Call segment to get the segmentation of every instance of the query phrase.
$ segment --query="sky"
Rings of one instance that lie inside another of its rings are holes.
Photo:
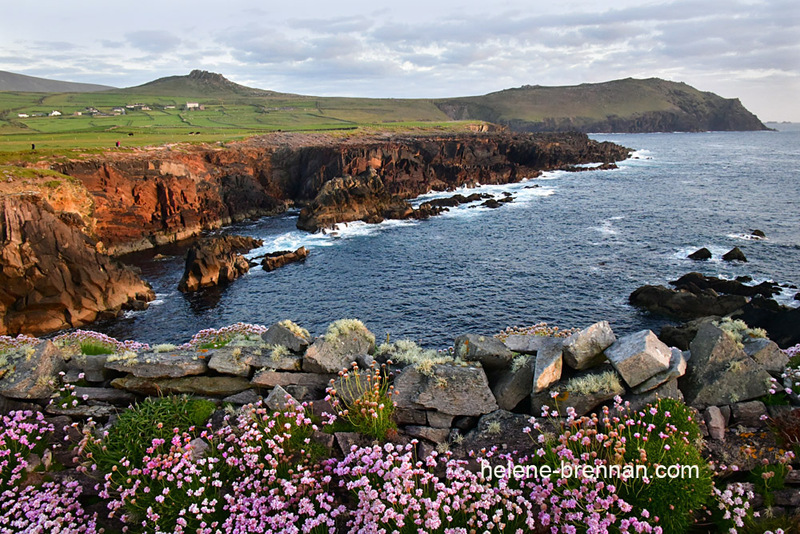
[[[220,73],[236,83],[275,91],[326,96],[425,98],[477,95],[523,85],[572,85],[632,77],[680,81],[727,98],[737,98],[763,121],[800,121],[800,3],[796,0],[616,0],[603,2],[568,0],[404,0],[391,2],[351,0],[224,0],[140,0],[133,2],[82,0],[7,1],[0,22],[0,70],[54,79],[127,87],[199,69]]]

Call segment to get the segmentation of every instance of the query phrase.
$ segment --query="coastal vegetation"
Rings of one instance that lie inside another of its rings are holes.
[[[352,359],[328,384],[323,397],[304,402],[294,399],[327,375],[299,371],[258,370],[250,386],[273,389],[267,397],[209,392],[181,396],[165,391],[138,398],[129,407],[98,411],[112,395],[88,359],[110,362],[105,369],[117,369],[117,357],[143,355],[124,370],[141,377],[184,369],[197,382],[241,371],[214,363],[214,359],[276,365],[267,342],[280,331],[305,342],[294,350],[282,345],[280,359],[301,358],[312,337],[301,326],[285,321],[267,327],[244,324],[199,332],[188,344],[157,347],[83,331],[57,340],[68,369],[51,376],[51,403],[7,411],[0,434],[0,532],[118,533],[350,532],[507,533],[535,532],[788,533],[799,527],[791,511],[797,480],[792,474],[800,436],[795,379],[799,346],[772,355],[783,363],[781,373],[756,400],[725,405],[740,428],[720,428],[713,414],[719,409],[690,407],[668,388],[644,402],[648,394],[630,394],[631,373],[653,365],[631,350],[640,367],[631,371],[617,355],[638,342],[639,335],[624,336],[605,350],[610,359],[586,379],[565,370],[563,386],[552,385],[535,414],[522,405],[516,413],[483,404],[481,387],[502,401],[507,377],[524,376],[527,364],[497,368],[499,338],[520,335],[541,348],[522,355],[543,366],[552,343],[564,344],[580,362],[592,360],[598,347],[586,349],[605,322],[560,337],[561,330],[544,324],[506,329],[503,335],[469,337],[468,362],[454,362],[453,351],[428,351],[409,340],[384,343],[370,355],[359,352],[375,339],[360,320],[334,321],[326,336],[315,339],[317,366],[325,367],[327,359]],[[719,358],[736,358],[741,350],[720,323],[699,332],[695,350],[700,368],[708,350]],[[44,362],[42,349],[53,343],[25,336],[1,336],[0,356]],[[448,412],[484,414],[465,432],[467,417],[448,416]],[[205,358],[213,373],[209,376],[192,375]],[[721,366],[729,380],[747,370]],[[481,385],[469,376],[484,376],[484,366],[492,378]],[[360,338],[348,351],[341,338]],[[768,340],[744,337],[744,347]],[[39,366],[29,372],[44,377],[50,372]],[[652,370],[654,374],[674,383],[676,377]],[[114,355],[93,349],[99,342]],[[586,411],[588,397],[600,403]]]

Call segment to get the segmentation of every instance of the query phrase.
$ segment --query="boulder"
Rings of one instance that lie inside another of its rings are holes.
[[[683,289],[699,295],[705,294],[710,295],[719,294],[738,295],[747,297],[762,296],[769,298],[782,292],[779,285],[773,282],[766,281],[756,285],[749,285],[745,282],[753,281],[748,277],[742,277],[732,280],[708,276],[693,271],[682,276],[677,280],[670,282],[676,289]]]
[[[262,334],[262,341],[270,345],[278,346],[278,345],[287,347],[291,351],[297,353],[303,352],[309,344],[310,340],[308,336],[308,332],[299,328],[288,320],[273,324],[269,327],[266,332]]]
[[[603,321],[594,324],[589,327],[566,338],[563,343],[562,352],[565,363],[572,368],[578,370],[583,370],[599,364],[605,359],[603,351],[615,342],[616,338],[608,322]]]
[[[101,318],[115,318],[123,309],[144,308],[147,302],[156,298],[154,292],[133,270],[99,251],[97,244],[78,229],[63,222],[48,203],[36,195],[18,195],[7,195],[0,199],[0,312],[0,334],[15,335],[21,333],[40,335],[63,329],[80,327]]]
[[[533,382],[532,393],[539,393],[545,391],[560,380],[562,372],[563,363],[562,350],[562,340],[557,338],[543,338],[549,340],[537,351],[534,366]]]
[[[262,266],[265,271],[270,272],[291,263],[295,263],[303,261],[307,258],[309,251],[304,247],[300,247],[294,251],[279,251],[266,254],[262,262]]]
[[[393,413],[395,421],[399,424],[404,425],[428,425],[428,418],[427,411],[423,409],[408,408],[397,406]]]
[[[128,376],[112,380],[111,385],[117,388],[148,396],[190,394],[190,395],[227,397],[246,390],[252,387],[249,381],[241,377],[209,376],[197,376],[177,378],[145,378],[133,376]]]
[[[193,292],[202,288],[228,284],[242,275],[249,271],[249,263],[240,253],[245,252],[262,245],[263,241],[248,237],[232,235],[228,236],[205,238],[200,240],[187,251],[184,274],[179,283],[178,288],[181,292]]]
[[[517,357],[523,359],[524,363],[500,370],[490,375],[491,390],[495,397],[498,405],[503,410],[513,410],[520,402],[531,394],[533,382],[535,359],[533,356],[523,356]]]
[[[765,232],[759,229],[754,229],[751,233],[751,237],[759,239],[764,239],[767,237],[766,236]]]
[[[688,351],[684,352],[676,348],[670,348],[671,353],[669,367],[665,370],[658,373],[634,387],[632,391],[637,394],[641,394],[654,389],[668,381],[683,376],[686,372],[690,355]]]
[[[725,261],[733,261],[748,262],[744,254],[738,247],[734,247],[734,248],[724,254],[721,258]]]
[[[395,401],[399,407],[417,409],[434,409],[450,415],[481,415],[497,409],[497,403],[489,387],[487,378],[482,367],[451,365],[436,365],[429,374],[424,374],[413,366],[406,367],[395,379]]]
[[[728,334],[712,324],[704,324],[699,330],[697,335],[690,345],[692,355],[686,375],[680,379],[679,383],[688,404],[698,408],[727,405],[760,397],[768,394],[771,384],[771,378],[768,372],[745,353]]]
[[[774,375],[778,375],[783,372],[789,360],[788,355],[780,349],[776,343],[766,338],[749,338],[743,343],[745,353],[752,358],[766,370]]]
[[[105,365],[107,369],[128,373],[138,378],[176,378],[203,374],[207,372],[208,368],[204,355],[185,351],[177,351],[173,353],[144,352],[140,354],[130,353],[130,358],[125,355],[115,358],[108,358]]]
[[[667,370],[670,366],[670,362],[672,354],[671,350],[650,330],[644,330],[619,339],[605,350],[605,356],[630,387],[636,386]],[[652,386],[657,386],[661,381]]]
[[[352,331],[344,335],[340,335],[331,340],[327,340],[323,337],[316,340],[306,351],[303,363],[303,371],[315,373],[337,373],[342,370],[349,368],[359,355],[370,353],[374,350],[374,340],[360,331]]]
[[[506,346],[503,342],[494,337],[472,334],[466,334],[456,337],[454,345],[456,354],[465,361],[476,361],[481,363],[485,369],[489,370],[505,368],[509,366],[514,355]]]
[[[24,400],[31,399],[44,399],[50,397],[56,389],[59,379],[59,373],[66,368],[64,357],[59,349],[51,341],[47,340],[34,345],[7,352],[4,356],[5,365],[0,367],[7,372],[0,372],[0,395],[7,398]]]
[[[689,260],[690,259],[696,260],[700,261],[712,259],[712,254],[709,249],[704,247],[688,255]]]

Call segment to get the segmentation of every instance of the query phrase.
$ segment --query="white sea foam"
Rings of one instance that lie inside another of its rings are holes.
[[[601,221],[599,226],[589,228],[598,232],[605,237],[609,236],[618,235],[618,230],[613,226],[614,221],[624,219],[624,216],[615,216]]]
[[[769,239],[765,237],[761,237],[750,234],[729,234],[726,236],[733,239],[737,239],[749,241],[764,241]]]

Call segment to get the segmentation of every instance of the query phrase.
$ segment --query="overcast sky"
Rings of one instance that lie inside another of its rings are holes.
[[[385,97],[437,97],[474,95],[522,85],[569,85],[631,77],[656,77],[683,82],[728,98],[737,97],[763,120],[800,120],[800,0],[617,0],[600,2],[571,0],[402,0],[394,2],[350,0],[263,0],[258,2],[241,0],[140,0],[133,2],[82,0],[5,1],[0,26],[0,70],[55,79],[106,84],[121,87],[137,85],[166,75],[186,74],[196,68],[217,72],[240,84],[278,91],[317,95]]]

